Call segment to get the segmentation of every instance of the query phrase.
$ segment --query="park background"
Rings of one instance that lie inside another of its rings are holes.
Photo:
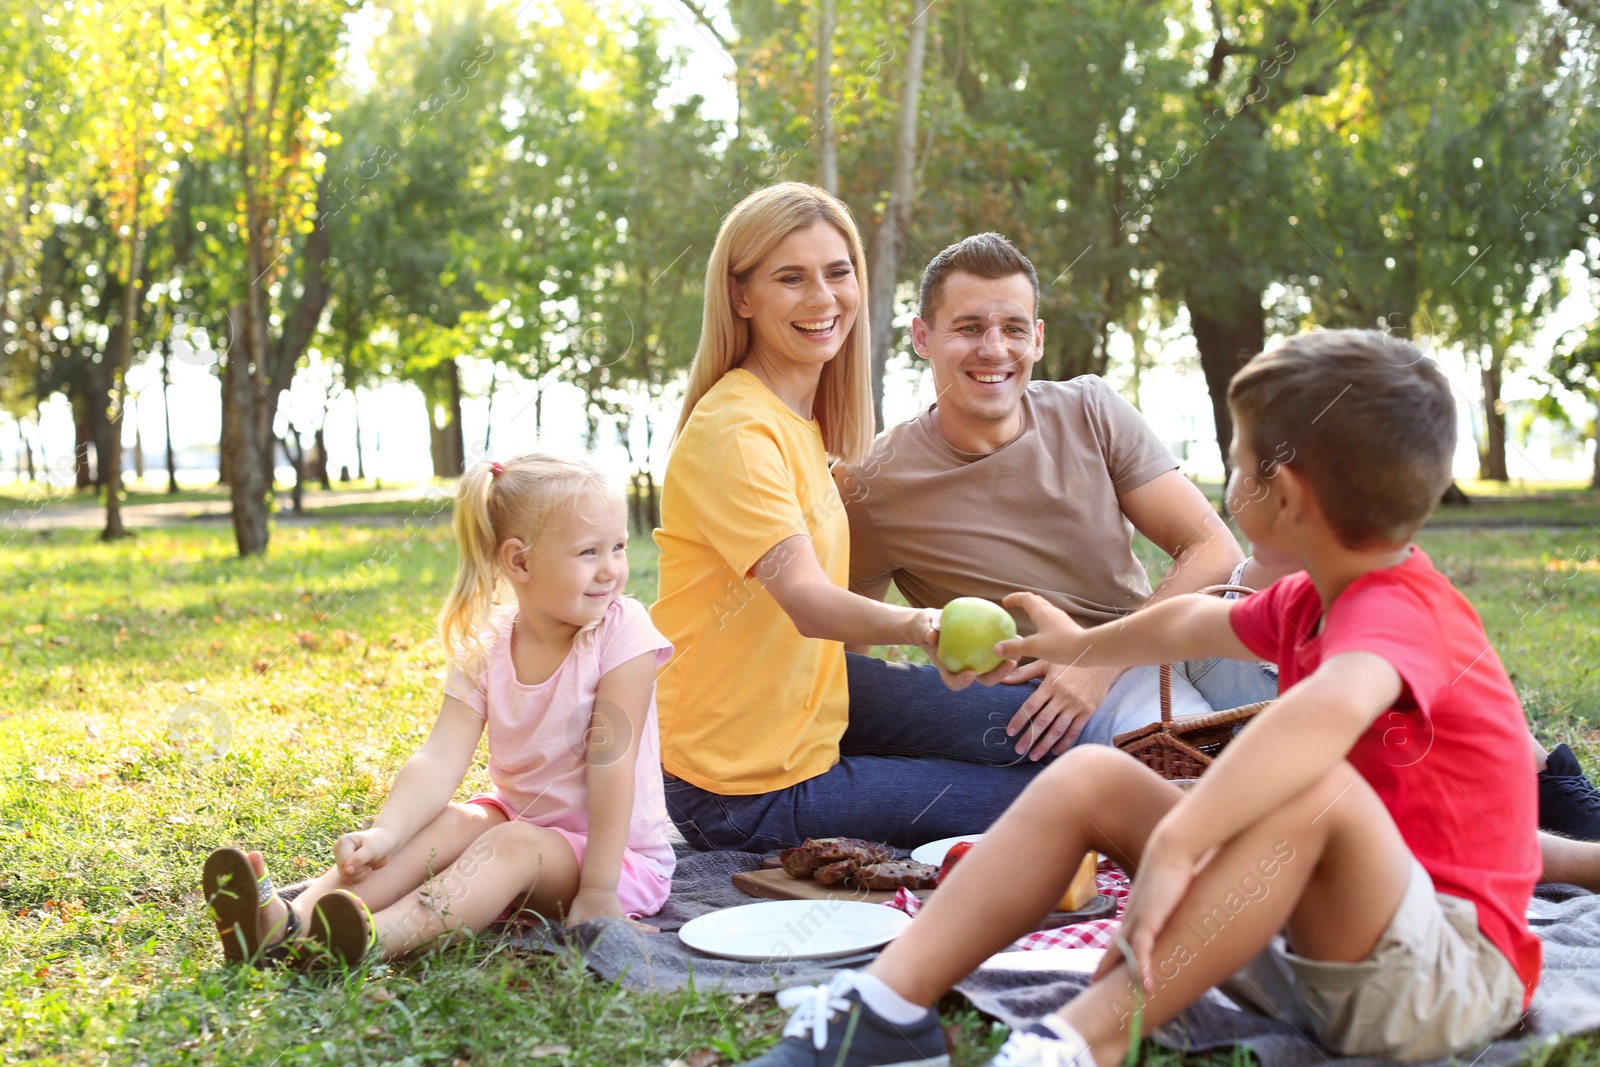
[[[895,423],[932,398],[907,338],[919,269],[944,244],[980,229],[1006,232],[1039,266],[1047,344],[1036,378],[1101,373],[1134,402],[1215,501],[1228,429],[1220,388],[1269,339],[1314,326],[1365,326],[1404,335],[1438,358],[1458,391],[1457,478],[1473,503],[1441,509],[1418,540],[1476,604],[1543,742],[1568,742],[1591,769],[1600,750],[1600,560],[1596,554],[1600,338],[1597,317],[1600,6],[1585,0],[1154,2],[1007,0],[657,0],[635,3],[271,0],[5,0],[0,9],[0,1004],[0,1044],[9,1062],[729,1063],[775,1038],[771,1001],[696,993],[638,998],[594,982],[572,958],[534,956],[489,939],[334,985],[223,968],[197,888],[200,861],[217,844],[261,846],[283,882],[326,864],[336,834],[375,814],[390,777],[431,725],[444,669],[431,621],[454,567],[448,500],[463,464],[544,444],[595,449],[632,485],[632,594],[655,598],[655,503],[683,378],[698,337],[705,263],[720,217],[752,189],[790,177],[828,185],[852,208],[868,245],[880,420]],[[967,1008],[946,1005],[960,1063],[979,1063],[1000,1035]],[[1579,1038],[1547,1052],[1550,1061],[1600,1062],[1600,1044]]]

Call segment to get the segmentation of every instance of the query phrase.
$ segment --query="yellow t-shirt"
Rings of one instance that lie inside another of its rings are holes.
[[[677,651],[658,677],[657,700],[663,765],[668,773],[715,793],[745,795],[775,791],[819,775],[836,764],[849,710],[844,648],[838,641],[805,638],[760,582],[755,564],[778,544],[795,535],[808,535],[828,580],[845,589],[849,572],[848,517],[829,472],[819,424],[796,416],[750,372],[734,368],[703,396],[671,451],[662,491],[662,526],[654,532],[660,551],[660,597],[651,610],[654,623]]]

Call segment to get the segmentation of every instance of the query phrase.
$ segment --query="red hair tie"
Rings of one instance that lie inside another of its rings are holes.
[[[504,469],[502,464],[497,461],[492,461],[490,465],[492,476],[498,476],[503,473]]]

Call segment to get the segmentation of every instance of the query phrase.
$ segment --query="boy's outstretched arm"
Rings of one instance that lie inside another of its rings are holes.
[[[1003,599],[1005,606],[1024,610],[1035,624],[1036,632],[1028,637],[1008,640],[995,645],[995,653],[1011,660],[1029,656],[1055,663],[1095,666],[1127,667],[1214,657],[1253,661],[1258,659],[1235,635],[1228,618],[1232,602],[1200,594],[1176,596],[1115,621],[1091,628],[1080,627],[1071,617],[1035,593],[1014,592]]]

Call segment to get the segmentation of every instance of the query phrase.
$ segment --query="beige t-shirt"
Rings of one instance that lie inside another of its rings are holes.
[[[993,453],[978,455],[958,451],[936,431],[931,417],[936,405],[879,435],[868,458],[834,474],[850,518],[851,586],[861,588],[890,576],[912,606],[938,608],[960,595],[996,600],[1017,589],[1037,592],[1087,626],[1113,620],[1141,606],[1151,593],[1147,575],[1131,549],[1133,529],[1120,510],[1117,497],[1178,466],[1177,462],[1138,412],[1098,376],[1084,376],[1064,382],[1031,382],[1022,399],[1023,430],[1017,438]],[[1025,616],[1016,612],[1021,631],[1032,632]]]

